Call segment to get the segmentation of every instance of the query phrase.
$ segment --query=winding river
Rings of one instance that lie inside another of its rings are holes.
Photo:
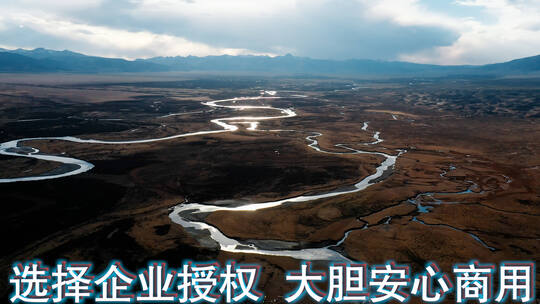
[[[385,178],[385,172],[392,169],[397,159],[404,151],[395,151],[396,155],[378,152],[359,150],[340,143],[334,146],[344,151],[340,152],[327,151],[321,148],[317,140],[323,133],[314,132],[306,138],[309,147],[321,153],[334,154],[368,154],[378,156],[383,158],[374,173],[362,179],[349,188],[309,195],[302,195],[269,202],[230,205],[212,202],[202,204],[185,202],[174,207],[169,215],[172,221],[195,233],[206,233],[210,239],[216,242],[222,251],[293,257],[297,259],[314,260],[349,260],[333,248],[342,244],[348,236],[348,231],[342,239],[333,245],[314,248],[298,248],[294,246],[272,245],[281,242],[273,240],[242,241],[227,237],[217,228],[206,223],[203,219],[205,215],[218,211],[253,211],[276,207],[288,204],[302,203],[361,191]],[[249,125],[248,130],[257,131],[259,122],[269,120],[290,118],[296,116],[295,110],[262,105],[252,105],[242,104],[252,101],[279,99],[275,91],[264,91],[261,96],[251,97],[241,97],[204,102],[202,104],[214,109],[223,108],[241,111],[258,109],[275,111],[280,113],[274,116],[237,116],[214,119],[210,122],[222,128],[218,130],[209,130],[186,133],[157,138],[121,141],[109,141],[93,139],[84,139],[70,136],[25,138],[6,142],[0,144],[0,154],[62,163],[62,170],[55,170],[41,175],[0,179],[0,183],[7,183],[53,179],[79,174],[90,170],[94,167],[91,163],[78,159],[65,156],[49,155],[42,153],[36,148],[25,146],[25,142],[33,141],[54,140],[65,141],[82,144],[111,144],[120,145],[148,143],[169,140],[177,138],[238,131],[238,125]],[[373,141],[363,144],[368,145],[374,145],[383,141],[380,137],[380,132],[373,132]],[[364,122],[361,130],[368,132],[369,122]],[[296,95],[289,98],[305,98],[306,96]],[[269,131],[291,131],[289,130],[265,130]]]
[[[342,144],[338,144],[334,146],[349,150],[346,152],[339,152],[325,151],[319,147],[316,138],[323,135],[320,133],[316,133],[305,138],[311,143],[308,146],[319,152],[331,154],[367,154],[383,156],[384,160],[379,165],[376,169],[376,172],[364,178],[355,184],[350,189],[344,190],[338,190],[311,195],[302,195],[279,200],[260,203],[244,204],[237,206],[224,206],[220,204],[204,203],[205,204],[185,202],[173,208],[170,217],[172,221],[185,227],[201,231],[208,231],[210,238],[218,243],[221,250],[230,252],[243,253],[252,253],[266,255],[285,256],[298,259],[311,260],[349,260],[331,247],[336,247],[342,244],[348,235],[348,233],[339,241],[336,244],[317,248],[304,248],[295,250],[277,249],[264,249],[257,246],[255,242],[241,241],[230,238],[223,234],[220,230],[213,226],[208,224],[194,215],[201,214],[207,214],[218,211],[254,211],[277,207],[282,205],[299,203],[318,200],[361,191],[373,184],[382,177],[385,172],[393,167],[398,157],[404,151],[399,151],[398,155],[390,155],[385,153],[364,151],[348,147]],[[257,243],[264,243],[264,241],[258,240]]]
[[[87,144],[113,144],[120,145],[149,143],[174,139],[178,138],[237,131],[238,127],[234,124],[240,124],[251,123],[252,130],[259,121],[266,120],[293,117],[297,114],[291,109],[282,109],[265,106],[251,106],[221,105],[218,103],[267,99],[274,99],[280,97],[270,97],[260,96],[258,97],[243,97],[219,100],[208,102],[203,102],[204,105],[216,108],[220,107],[240,110],[253,109],[271,109],[281,111],[281,116],[261,117],[245,116],[214,119],[211,122],[221,127],[221,130],[210,130],[179,134],[165,137],[138,140],[116,141],[108,141],[92,139],[84,139],[72,136],[54,137],[43,137],[27,138],[9,141],[0,144],[0,154],[5,155],[31,158],[61,163],[65,165],[63,172],[52,174],[44,174],[35,176],[8,178],[0,178],[0,183],[8,183],[26,181],[34,181],[52,179],[75,175],[91,170],[94,166],[90,163],[85,161],[69,157],[43,154],[38,149],[23,146],[22,143],[30,141],[56,140]]]

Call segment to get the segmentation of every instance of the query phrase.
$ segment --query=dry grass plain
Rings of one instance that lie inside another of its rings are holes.
[[[111,259],[121,259],[129,269],[138,269],[154,258],[167,260],[170,265],[180,265],[182,259],[255,262],[265,267],[258,287],[265,292],[268,302],[283,300],[281,296],[295,287],[284,283],[284,270],[299,268],[297,260],[286,258],[221,252],[203,236],[191,234],[169,220],[169,208],[185,200],[203,202],[226,199],[245,199],[261,202],[348,186],[373,173],[381,158],[368,155],[330,155],[317,152],[307,146],[306,136],[320,131],[319,145],[326,150],[341,151],[335,144],[395,154],[398,149],[404,150],[390,176],[364,191],[326,199],[251,212],[216,212],[206,216],[205,221],[217,227],[229,237],[246,240],[281,240],[295,242],[299,248],[335,244],[349,230],[349,236],[338,250],[352,259],[374,264],[392,259],[420,270],[426,261],[436,260],[444,271],[451,272],[452,264],[476,259],[486,263],[508,260],[538,260],[540,247],[540,102],[540,84],[531,80],[520,82],[465,81],[461,82],[440,80],[414,84],[408,80],[366,81],[353,91],[353,81],[340,79],[210,78],[167,79],[107,77],[100,81],[83,77],[54,83],[48,78],[18,76],[3,79],[0,88],[0,138],[2,142],[25,137],[74,135],[84,138],[121,140],[159,137],[200,130],[219,129],[208,120],[239,114],[227,109],[209,110],[201,101],[240,96],[255,96],[263,89],[275,89],[281,96],[302,95],[306,98],[286,98],[263,102],[276,107],[294,108],[298,117],[261,122],[259,129],[286,129],[292,132],[248,131],[243,126],[239,132],[199,136],[145,144],[121,145],[78,144],[56,140],[25,143],[49,154],[66,154],[92,163],[97,167],[84,174],[55,180],[0,184],[0,196],[4,209],[0,221],[6,234],[1,255],[2,272],[7,276],[12,261],[40,258],[50,264],[59,258],[94,261],[96,270],[103,269]],[[0,156],[1,178],[47,172],[58,165],[47,162]],[[362,143],[372,141],[373,131],[380,131],[383,143],[367,146]],[[411,200],[421,203],[430,212],[421,212]],[[362,130],[363,122],[369,122],[368,132]]]

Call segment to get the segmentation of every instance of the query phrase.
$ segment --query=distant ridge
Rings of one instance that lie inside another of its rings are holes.
[[[69,51],[68,50],[60,51],[49,50],[41,48],[31,50],[22,50],[24,49],[10,50],[0,49],[0,71],[5,72],[67,72],[90,73],[132,72],[164,71],[169,69],[163,66],[142,60],[128,61],[123,59],[89,56]],[[9,62],[13,55],[19,55],[17,62]],[[22,59],[26,57],[26,62]]]
[[[514,60],[502,63],[492,64],[481,66],[480,69],[484,71],[489,71],[502,73],[515,72],[536,72],[540,71],[540,55],[529,57]]]
[[[340,60],[324,60],[288,55],[275,57],[261,56],[228,56],[230,55],[199,57],[192,56],[182,57],[159,57],[130,61],[122,59],[90,56],[66,50],[60,51],[39,48],[32,50],[17,49],[13,50],[0,49],[0,72],[18,73],[37,72],[41,73],[51,72],[96,73],[186,71],[243,72],[282,74],[345,75],[377,75],[400,76],[417,76],[486,75],[490,76],[513,75],[540,75],[540,55],[500,63],[477,66],[446,66],[393,61],[366,60],[362,59]]]

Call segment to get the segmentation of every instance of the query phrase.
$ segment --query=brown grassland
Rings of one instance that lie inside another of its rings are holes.
[[[421,270],[427,261],[435,261],[449,274],[454,263],[476,260],[496,263],[507,260],[539,260],[540,244],[540,80],[392,80],[362,81],[360,89],[347,79],[306,79],[191,76],[173,77],[63,76],[56,83],[48,76],[7,76],[0,78],[0,142],[27,137],[75,135],[84,138],[125,140],[158,137],[201,130],[220,129],[208,120],[239,114],[229,109],[212,110],[200,101],[241,96],[257,96],[260,90],[273,89],[283,96],[298,94],[308,97],[263,101],[276,107],[296,109],[297,117],[261,122],[259,129],[287,129],[295,132],[248,131],[243,126],[239,132],[189,137],[153,143],[126,145],[79,144],[54,140],[25,142],[46,154],[64,154],[91,162],[96,168],[80,175],[44,181],[0,184],[1,218],[4,245],[0,256],[3,275],[7,278],[12,262],[39,258],[49,265],[60,259],[94,262],[96,272],[102,270],[112,258],[122,260],[128,269],[137,270],[151,260],[165,260],[172,266],[179,266],[184,259],[253,262],[264,266],[258,288],[265,293],[267,302],[278,302],[296,286],[285,283],[284,271],[298,269],[299,261],[289,258],[221,252],[204,234],[193,234],[168,219],[169,209],[185,200],[204,202],[227,199],[246,199],[259,202],[350,186],[373,172],[382,158],[369,155],[332,155],[320,153],[307,146],[306,136],[320,131],[319,145],[326,150],[341,151],[335,144],[395,154],[397,149],[406,150],[387,179],[357,193],[252,212],[216,212],[205,216],[205,220],[232,238],[246,240],[277,240],[293,242],[299,248],[334,244],[350,231],[348,238],[337,250],[351,259],[374,264],[391,260],[412,265],[413,272]],[[42,174],[61,166],[55,163],[0,155],[0,178]],[[368,146],[362,144],[372,140],[373,131],[380,131],[383,142]],[[4,295],[9,291],[6,278],[1,284]],[[267,111],[247,111],[240,114],[263,114]],[[369,122],[368,132],[361,130],[364,122]],[[413,202],[428,208],[424,213]],[[326,261],[314,265],[325,268]]]

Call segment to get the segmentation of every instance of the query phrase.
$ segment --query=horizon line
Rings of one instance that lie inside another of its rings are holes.
[[[220,57],[264,57],[269,58],[288,57],[288,56],[297,58],[313,60],[338,62],[355,61],[370,61],[388,63],[405,63],[430,66],[451,67],[478,67],[495,64],[511,62],[512,61],[529,58],[540,56],[540,54],[516,58],[504,61],[481,64],[446,64],[424,63],[415,62],[411,61],[393,60],[362,58],[335,59],[329,58],[319,58],[299,56],[289,53],[283,55],[257,54],[239,54],[235,55],[227,54],[205,55],[207,56],[188,55],[184,56],[180,55],[158,56],[150,57],[139,57],[137,58],[94,55],[82,52],[65,49],[60,50],[41,47],[28,48],[22,47],[12,48],[4,47],[0,47],[0,52],[7,51],[11,52],[19,50],[30,51],[42,50],[58,52],[69,52],[89,57],[94,57],[110,59],[116,59],[134,62],[140,60],[148,60],[158,58],[186,58],[193,57],[197,58]]]

